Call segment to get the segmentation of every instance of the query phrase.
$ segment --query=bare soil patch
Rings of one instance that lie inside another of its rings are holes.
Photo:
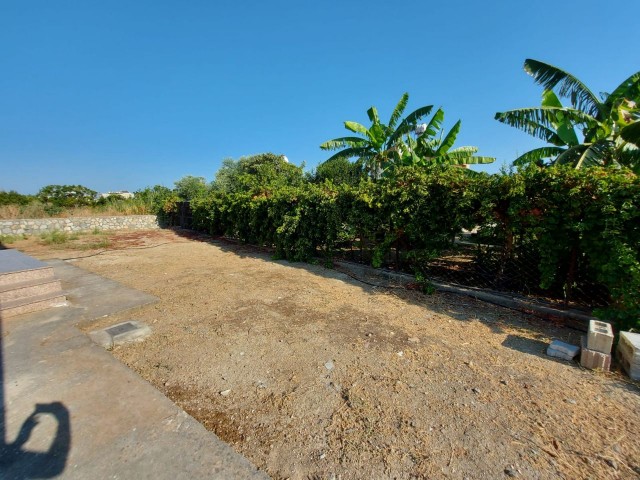
[[[88,331],[130,319],[143,320],[152,326],[154,334],[142,343],[118,347],[112,352],[208,428],[274,478],[310,479],[341,478],[634,478],[640,477],[640,387],[619,373],[601,374],[544,355],[546,345],[555,338],[579,345],[580,332],[465,297],[439,293],[428,296],[409,290],[375,288],[320,266],[273,261],[268,254],[252,248],[171,231],[108,234],[109,248],[79,252],[70,245],[51,248],[34,240],[18,241],[14,246],[39,258],[86,257],[73,260],[78,266],[159,297],[161,302],[108,317],[82,327]]]

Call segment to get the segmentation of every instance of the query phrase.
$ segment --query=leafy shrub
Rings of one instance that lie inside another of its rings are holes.
[[[361,180],[359,184],[307,183],[289,185],[278,182],[261,184],[246,182],[241,190],[229,191],[215,190],[191,203],[195,228],[214,234],[225,234],[249,243],[276,247],[276,256],[294,261],[306,261],[319,254],[330,260],[343,243],[356,244],[372,252],[371,263],[378,267],[389,261],[413,270],[424,279],[423,265],[451,247],[462,230],[478,227],[478,242],[497,246],[499,268],[518,279],[517,262],[527,261],[535,270],[535,287],[563,292],[567,300],[582,282],[604,285],[610,296],[610,306],[598,312],[604,318],[614,320],[619,328],[640,327],[640,179],[628,171],[610,168],[573,169],[560,167],[546,168],[531,167],[515,173],[495,175],[475,174],[454,167],[435,166],[427,169],[400,168],[394,176],[375,181]],[[479,253],[478,262],[485,261]]]

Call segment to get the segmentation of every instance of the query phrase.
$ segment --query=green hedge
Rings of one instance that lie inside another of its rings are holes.
[[[618,323],[620,328],[640,327],[640,179],[628,171],[599,168],[576,170],[565,168],[532,168],[517,173],[496,175],[474,174],[453,167],[435,167],[427,170],[402,169],[393,177],[374,182],[364,180],[358,185],[342,185],[306,183],[296,187],[262,187],[235,193],[212,192],[206,197],[191,201],[195,228],[214,234],[225,234],[249,243],[275,247],[277,256],[294,261],[306,261],[322,253],[329,260],[345,242],[362,246],[372,253],[370,262],[377,267],[394,252],[397,260],[415,268],[453,246],[455,237],[464,228],[480,227],[478,237],[481,242],[499,244],[504,262],[525,257],[537,266],[540,288],[563,288],[569,297],[578,278],[605,285],[611,296],[611,306],[597,314]]]

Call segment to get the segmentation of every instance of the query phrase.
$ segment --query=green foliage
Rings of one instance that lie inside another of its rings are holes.
[[[205,178],[188,175],[175,182],[174,192],[182,201],[188,201],[205,196],[209,188]]]
[[[58,208],[63,208],[84,206],[91,205],[95,202],[96,192],[86,187],[79,185],[49,185],[41,188],[37,195],[38,199],[43,202]]]
[[[6,234],[4,235],[0,234],[0,245],[7,245],[12,244],[19,240],[23,240],[28,238],[27,234],[15,235]]]
[[[335,185],[345,184],[352,185],[357,185],[362,179],[366,178],[366,173],[360,163],[352,163],[347,158],[339,157],[321,163],[316,169],[310,180],[316,183],[322,183],[326,181],[330,181]]]
[[[357,184],[324,182],[289,185],[275,181],[265,184],[245,178],[239,184],[242,188],[227,192],[217,189],[191,203],[195,228],[217,235],[227,235],[249,243],[275,247],[275,257],[296,261],[309,261],[320,254],[327,264],[344,243],[361,246],[373,255],[368,259],[375,267],[390,262],[415,272],[426,290],[430,290],[424,266],[445,251],[455,247],[455,237],[465,228],[479,227],[478,242],[499,245],[505,272],[514,262],[526,260],[538,271],[536,283],[539,288],[564,291],[567,297],[584,281],[605,285],[611,297],[611,306],[599,313],[605,318],[615,320],[619,328],[638,327],[640,298],[640,179],[627,170],[610,168],[573,169],[566,167],[541,168],[532,166],[515,173],[467,175],[464,170],[435,165],[428,167],[399,167],[394,175],[375,182],[364,180]]]
[[[238,160],[225,159],[222,166],[215,176],[212,186],[213,190],[220,192],[233,193],[250,191],[253,189],[302,185],[304,181],[303,167],[299,167],[290,163],[281,155],[276,155],[271,152],[251,156],[243,157]]]
[[[51,245],[57,245],[64,244],[71,240],[79,238],[78,234],[70,234],[64,231],[54,230],[54,231],[42,233],[40,237],[44,244]]]
[[[524,66],[527,73],[532,76],[535,82],[544,87],[541,107],[526,108],[496,113],[496,120],[524,131],[547,142],[550,146],[535,149],[524,154],[513,162],[517,165],[544,165],[546,159],[551,164],[570,165],[576,168],[598,165],[615,165],[628,167],[640,173],[640,90],[640,72],[635,73],[624,81],[609,94],[604,92],[600,100],[585,85],[572,75],[554,66],[535,60],[527,59]],[[558,97],[570,99],[570,107],[563,106]],[[576,131],[580,132],[581,139]]]
[[[0,190],[0,205],[19,205],[23,206],[28,204],[33,201],[33,197],[29,195],[23,195],[13,190],[9,191]]]
[[[562,288],[569,298],[580,277],[607,286],[612,300],[610,307],[600,312],[603,317],[616,320],[620,329],[640,325],[640,245],[640,180],[631,171],[612,168],[595,168],[576,170],[570,167],[529,167],[516,174],[492,176],[474,186],[478,191],[477,197],[481,204],[477,211],[481,221],[481,241],[505,245],[503,262],[507,264],[514,258],[526,258],[538,266],[540,288]]]
[[[356,122],[350,121],[344,122],[344,128],[360,136],[340,137],[321,144],[320,148],[324,150],[340,150],[324,163],[356,157],[359,164],[365,167],[371,178],[378,179],[383,172],[387,176],[393,175],[396,168],[404,166],[415,166],[424,167],[436,164],[457,165],[492,163],[495,159],[488,157],[476,157],[477,147],[460,147],[452,150],[462,122],[458,121],[445,136],[442,127],[445,112],[439,108],[428,124],[419,125],[420,120],[431,113],[433,106],[420,107],[401,120],[410,96],[405,92],[396,106],[387,125],[381,123],[376,107],[371,107],[367,112],[372,125],[368,128]]]

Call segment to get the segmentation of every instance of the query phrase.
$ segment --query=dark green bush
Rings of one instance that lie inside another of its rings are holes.
[[[568,299],[576,286],[585,281],[604,285],[611,297],[610,307],[598,312],[602,317],[616,321],[619,328],[640,327],[640,180],[629,171],[609,168],[572,169],[568,168],[531,168],[512,174],[489,175],[473,174],[454,167],[435,167],[428,169],[400,168],[393,177],[375,181],[361,180],[358,185],[307,182],[260,184],[246,182],[244,190],[229,192],[217,190],[191,203],[195,227],[214,234],[225,234],[250,243],[273,246],[277,256],[294,261],[304,261],[320,254],[330,259],[343,243],[360,246],[373,254],[369,259],[374,266],[380,266],[395,253],[394,263],[420,271],[420,266],[454,245],[455,237],[465,228],[479,227],[478,241],[496,245],[500,252],[498,259],[505,271],[526,260],[532,267],[537,288],[562,290]]]

